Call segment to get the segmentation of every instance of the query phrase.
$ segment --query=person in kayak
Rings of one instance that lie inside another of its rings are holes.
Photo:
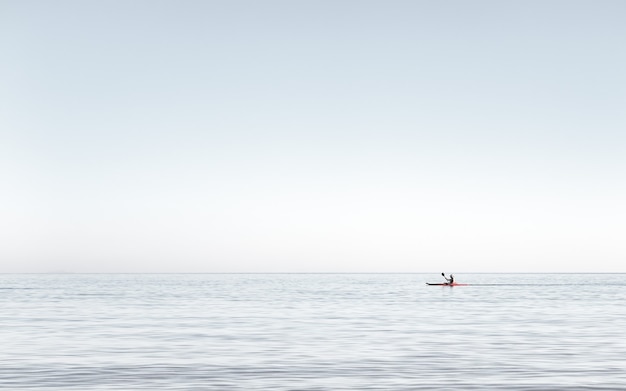
[[[446,277],[444,273],[442,273],[442,275],[446,280],[448,285],[452,285],[454,282],[454,277],[451,273],[449,278]]]

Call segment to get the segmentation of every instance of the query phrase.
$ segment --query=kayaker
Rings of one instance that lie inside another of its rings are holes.
[[[442,275],[446,280],[448,285],[452,285],[454,282],[454,277],[451,273],[449,278],[446,277],[444,273],[442,273]]]

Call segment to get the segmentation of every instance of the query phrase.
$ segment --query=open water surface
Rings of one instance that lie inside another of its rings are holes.
[[[457,274],[457,281],[473,285],[461,287],[426,286],[425,281],[440,282],[441,275],[403,274],[119,274],[104,275],[74,274],[0,275],[0,390],[504,390],[626,390],[626,274]]]

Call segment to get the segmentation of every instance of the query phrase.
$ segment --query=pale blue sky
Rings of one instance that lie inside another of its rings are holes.
[[[0,0],[0,271],[153,272],[373,272],[626,271],[626,50],[626,1],[12,1]]]

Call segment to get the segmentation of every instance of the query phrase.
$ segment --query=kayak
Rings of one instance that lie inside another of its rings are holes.
[[[470,284],[451,283],[453,284],[447,283],[426,283],[427,285],[436,286],[466,286]]]

